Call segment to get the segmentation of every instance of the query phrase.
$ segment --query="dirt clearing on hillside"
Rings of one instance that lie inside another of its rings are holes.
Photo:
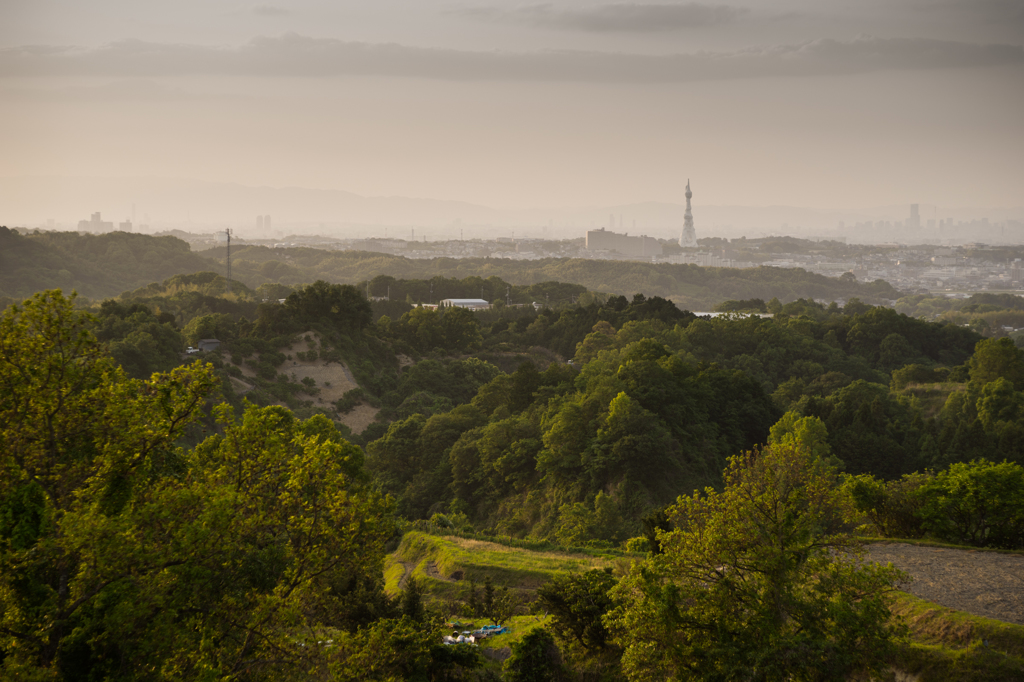
[[[875,543],[867,546],[868,559],[882,563],[891,562],[894,566],[910,574],[914,579],[911,583],[900,586],[902,590],[921,598],[953,609],[1024,626],[1024,555],[1006,554],[988,551],[941,548],[898,543]]]
[[[334,362],[327,363],[319,359],[311,361],[299,359],[298,353],[304,353],[311,348],[304,338],[318,339],[316,332],[309,331],[299,335],[299,341],[279,351],[292,358],[277,368],[278,373],[284,374],[297,383],[306,378],[312,379],[320,392],[314,396],[299,396],[313,401],[314,406],[324,409],[333,414],[335,419],[347,425],[355,433],[361,433],[376,417],[379,410],[368,405],[360,405],[347,414],[338,414],[332,405],[347,392],[359,386],[347,364]],[[258,362],[258,354],[249,359],[242,366],[243,378],[256,378],[256,373],[250,364]],[[247,389],[236,384],[235,388],[241,393],[251,390],[251,386]]]

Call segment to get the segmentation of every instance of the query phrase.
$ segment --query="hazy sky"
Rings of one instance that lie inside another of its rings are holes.
[[[732,2],[523,2],[414,0],[231,2],[216,0],[0,0],[0,176],[170,177],[258,185],[341,189],[362,194],[454,199],[507,208],[683,201],[683,186],[691,178],[697,203],[851,208],[914,202],[951,206],[1021,206],[1024,193],[1024,0],[736,0]]]

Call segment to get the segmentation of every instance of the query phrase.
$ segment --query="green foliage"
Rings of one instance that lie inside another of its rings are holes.
[[[285,299],[284,310],[295,327],[309,328],[314,325],[324,325],[337,330],[361,330],[371,323],[371,310],[368,302],[361,292],[351,285],[331,284],[322,280],[318,280],[312,284],[298,289]]]
[[[0,294],[12,297],[23,298],[44,290],[58,288],[95,299],[112,296],[182,272],[196,272],[210,269],[210,261],[190,251],[188,243],[171,236],[159,237],[119,232],[96,235],[71,232],[42,232],[26,235],[0,226]]]
[[[894,616],[902,619],[909,627],[912,640],[901,646],[894,659],[894,667],[902,674],[915,677],[923,682],[995,682],[1024,679],[1024,626],[999,621],[941,607],[905,593],[899,593],[892,609]]]
[[[183,349],[183,339],[174,323],[174,316],[166,313],[154,314],[149,307],[140,304],[124,305],[112,300],[102,302],[94,327],[94,332],[98,340],[108,344],[107,351],[132,378],[145,378],[158,371],[169,371],[180,363],[179,355]]]
[[[354,633],[336,632],[325,651],[328,663],[322,676],[329,679],[361,681],[401,680],[411,682],[441,682],[464,679],[467,672],[480,665],[480,658],[475,649],[467,645],[444,646],[441,642],[444,632],[440,623],[432,623],[428,626],[404,617],[399,619],[382,619]],[[310,646],[322,646],[322,642],[309,642]]]
[[[868,301],[899,298],[899,292],[883,280],[867,283],[819,276],[802,270],[765,267],[742,270],[727,268],[704,268],[697,265],[551,258],[529,261],[511,261],[487,258],[462,258],[457,262],[460,280],[436,276],[440,272],[452,272],[453,264],[449,258],[411,259],[386,254],[304,248],[289,249],[287,268],[281,268],[281,250],[259,246],[241,246],[232,249],[235,276],[253,285],[273,279],[290,285],[323,277],[336,281],[369,282],[371,296],[385,296],[390,285],[391,300],[427,303],[450,297],[480,297],[491,301],[506,297],[506,282],[537,282],[541,284],[513,286],[512,303],[538,302],[551,307],[569,304],[585,290],[631,296],[637,292],[673,299],[692,310],[709,310],[723,299],[779,298],[785,300],[804,298],[827,300],[859,298]],[[222,259],[222,249],[205,253],[209,258]],[[262,272],[269,264],[270,272]]]
[[[1000,378],[1008,381],[1016,391],[1024,391],[1024,349],[1017,348],[1013,342],[1007,338],[987,339],[978,342],[970,362],[970,374],[972,387],[979,388]]]
[[[424,353],[437,349],[445,353],[464,353],[479,347],[481,340],[479,325],[474,312],[467,309],[454,307],[435,310],[422,307],[416,307],[402,315],[399,321],[389,328],[392,333],[413,348]]]
[[[768,313],[767,305],[763,299],[759,298],[738,301],[734,300],[727,300],[715,306],[714,310],[720,312],[753,312]]]
[[[366,397],[365,391],[361,387],[357,387],[348,391],[339,399],[335,402],[335,407],[340,414],[346,414],[350,412],[363,402]]]
[[[876,532],[883,537],[898,538],[919,538],[925,533],[921,514],[924,501],[921,488],[933,478],[932,473],[913,473],[891,481],[881,481],[867,474],[850,477],[844,482],[843,487],[849,494],[857,511],[865,515]]]
[[[142,381],[127,378],[88,332],[90,320],[57,292],[46,292],[0,316],[0,570],[0,644],[5,672],[27,677],[78,676],[85,679],[154,679],[251,675],[281,678],[320,665],[324,649],[296,647],[296,639],[327,624],[353,629],[388,613],[379,580],[384,541],[393,533],[389,504],[366,488],[360,450],[345,442],[329,420],[319,417],[301,423],[283,408],[247,409],[239,422],[226,404],[213,409],[220,429],[190,452],[177,446],[188,425],[197,421],[216,384],[211,367],[197,364]]]
[[[939,538],[962,544],[1009,549],[1024,549],[1024,467],[1014,463],[1004,462],[998,464],[983,460],[968,463],[955,463],[922,486],[921,494],[925,503],[920,513],[925,528]]]
[[[829,446],[833,454],[843,463],[845,471],[850,474],[872,473],[888,480],[915,471],[932,462],[924,461],[922,443],[926,435],[923,424],[915,415],[914,405],[891,393],[884,385],[858,381],[834,392],[822,401],[811,398],[803,402],[803,414],[821,419],[827,429]]]
[[[834,470],[802,448],[777,446],[731,458],[725,474],[725,490],[684,497],[669,511],[678,529],[660,535],[664,553],[635,565],[611,593],[618,606],[605,618],[624,650],[623,669],[630,679],[771,680],[838,680],[858,671],[882,671],[901,628],[889,622],[888,595],[900,574],[894,569],[857,563],[852,540],[842,533],[842,508]]]
[[[224,313],[215,313],[217,314],[201,315],[193,318],[185,326],[182,332],[186,342],[189,346],[198,347],[199,340],[206,339],[217,339],[223,342],[233,341],[237,334],[236,325],[231,315]]]
[[[560,651],[551,634],[542,628],[537,628],[525,635],[520,642],[513,644],[511,656],[503,663],[504,679],[508,682],[555,682],[568,679],[561,658]]]
[[[601,650],[608,647],[610,636],[602,618],[611,608],[613,603],[608,591],[617,583],[610,570],[593,570],[580,574],[566,574],[558,576],[537,590],[538,601],[553,618],[551,628],[563,645],[576,645],[588,650]]]
[[[401,608],[403,615],[413,621],[420,622],[424,620],[425,613],[423,607],[421,589],[418,582],[415,577],[411,577],[407,580],[405,589],[402,595],[402,603]]]
[[[936,368],[925,365],[915,364],[908,364],[892,372],[892,388],[896,391],[904,390],[909,384],[926,384],[943,382],[950,379],[950,371],[945,368]]]
[[[808,449],[816,457],[824,459],[828,458],[831,453],[831,449],[828,444],[828,432],[824,423],[817,417],[802,417],[797,413],[792,411],[787,413],[771,428],[768,440],[768,444]]]

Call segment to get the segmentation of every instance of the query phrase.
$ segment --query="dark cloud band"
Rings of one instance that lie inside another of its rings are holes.
[[[509,9],[472,7],[453,10],[449,14],[491,22],[520,24],[539,27],[596,32],[660,32],[730,23],[749,11],[744,8],[722,5],[709,5],[697,3],[676,4],[611,3],[583,9],[560,10],[549,4],[539,4]]]
[[[848,42],[826,39],[800,44],[747,49],[733,52],[705,52],[662,56],[578,51],[546,51],[529,53],[477,52],[350,42],[289,34],[279,37],[259,37],[240,47],[225,48],[126,41],[90,49],[34,46],[0,49],[0,76],[130,76],[227,75],[284,77],[385,76],[448,80],[666,83],[768,77],[826,76],[901,69],[971,68],[1024,63],[1024,46],[1001,44],[978,44],[915,38],[859,38]]]

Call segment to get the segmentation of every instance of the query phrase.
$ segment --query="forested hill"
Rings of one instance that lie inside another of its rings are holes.
[[[694,265],[572,259],[544,259],[527,261],[483,258],[454,259],[450,258],[414,259],[379,253],[295,248],[286,250],[251,246],[232,249],[232,266],[234,275],[252,288],[270,281],[291,285],[322,279],[335,282],[357,283],[382,275],[411,279],[493,277],[518,285],[552,281],[581,285],[590,290],[630,297],[639,292],[672,300],[682,309],[709,310],[716,304],[729,299],[776,298],[784,302],[805,298],[828,301],[856,297],[863,301],[876,304],[899,298],[901,294],[886,282],[860,283],[850,277],[834,279],[796,269],[763,267],[748,269],[707,268]],[[219,248],[204,252],[204,256],[223,264],[226,250]],[[385,295],[385,291],[370,291],[371,295]]]
[[[88,298],[114,297],[127,290],[133,290],[156,281],[161,281],[180,273],[192,273],[210,269],[210,262],[191,252],[188,243],[174,237],[158,237],[120,232],[95,235],[72,232],[41,232],[25,235],[0,226],[0,298],[25,298],[38,291],[57,288],[69,292],[73,290]]]
[[[547,259],[528,261],[497,259],[414,259],[379,253],[296,248],[284,250],[258,246],[243,246],[232,249],[234,277],[253,288],[271,281],[291,286],[323,280],[341,283],[360,283],[382,275],[410,279],[494,277],[519,286],[553,281],[584,286],[589,290],[630,297],[638,292],[670,299],[682,309],[709,310],[726,299],[778,298],[782,303],[802,298],[828,301],[855,297],[875,305],[900,298],[900,293],[886,282],[860,283],[849,277],[836,279],[809,273],[801,269],[757,268],[746,270],[626,261],[596,261],[577,259]],[[92,298],[112,297],[176,275],[214,270],[223,275],[225,251],[222,247],[201,254],[191,252],[187,243],[176,238],[115,232],[99,235],[50,232],[23,234],[0,227],[0,298],[22,299],[40,290],[58,288]],[[386,291],[370,291],[371,295],[386,295]]]

